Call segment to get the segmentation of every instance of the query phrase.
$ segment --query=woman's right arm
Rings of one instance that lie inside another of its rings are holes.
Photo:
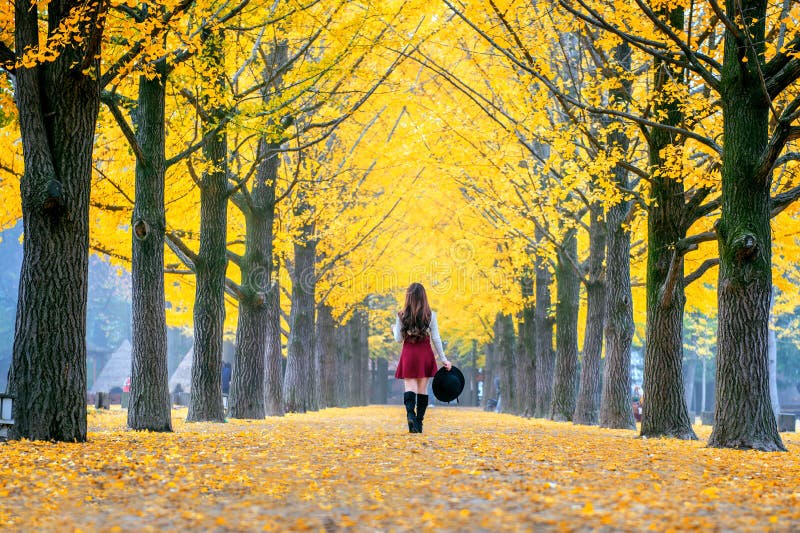
[[[392,329],[394,336],[396,342],[403,342],[402,331],[402,327],[399,314],[397,314],[395,323]]]

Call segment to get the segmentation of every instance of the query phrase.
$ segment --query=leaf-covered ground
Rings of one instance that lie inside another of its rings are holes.
[[[185,410],[175,410],[176,431],[172,435],[126,431],[124,411],[90,411],[90,442],[82,444],[19,442],[0,444],[0,530],[116,531],[181,530],[231,531],[246,530],[402,531],[599,530],[791,530],[800,527],[800,437],[783,433],[789,452],[770,454],[705,448],[704,442],[636,439],[634,431],[615,431],[493,414],[471,409],[436,407],[429,410],[423,435],[407,434],[402,406],[372,406],[363,408],[337,409],[254,422],[232,421],[226,424],[183,424]],[[702,439],[708,436],[708,428],[696,428]]]

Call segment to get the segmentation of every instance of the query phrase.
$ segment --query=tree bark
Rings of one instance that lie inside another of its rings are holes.
[[[332,313],[332,308],[327,304],[323,303],[318,307],[316,325],[316,357],[320,374],[320,408],[336,406],[336,368],[335,323]]]
[[[684,285],[684,251],[678,244],[686,236],[684,188],[683,181],[664,174],[662,168],[665,163],[661,153],[678,141],[672,132],[659,128],[652,128],[648,141],[650,172],[650,193],[652,200],[648,209],[648,244],[646,293],[647,313],[644,365],[641,435],[648,437],[664,436],[692,440],[697,438],[692,428],[685,401],[682,370],[683,352],[682,328],[685,302]],[[655,104],[656,112],[665,124],[678,126],[683,118],[679,101],[665,93],[666,86],[674,80],[680,80],[681,74],[659,59],[654,59],[654,90],[657,99]],[[671,27],[682,30],[684,25],[683,8],[677,8],[668,13]]]
[[[631,207],[631,201],[623,198],[619,203],[609,208],[607,213],[606,304],[605,348],[606,358],[604,369],[599,425],[603,427],[626,429],[636,429],[631,403],[630,368],[631,346],[634,329],[630,275],[630,234],[626,223]],[[623,72],[630,71],[630,47],[623,43],[616,47],[614,57]],[[628,149],[629,141],[622,128],[609,135],[611,145],[618,146],[623,153]],[[622,189],[629,189],[628,171],[618,164],[614,168],[615,183]]]
[[[274,277],[275,281],[265,295],[265,325],[266,346],[265,379],[264,391],[265,395],[265,415],[270,416],[283,416],[285,412],[283,397],[283,379],[284,373],[283,364],[280,300],[280,287],[278,281],[277,265],[275,265]]]
[[[313,236],[314,230],[313,223],[306,223],[301,229],[301,240],[294,243],[294,255],[295,259],[292,271],[292,298],[290,316],[290,328],[287,352],[287,365],[284,380],[284,401],[287,412],[304,412],[318,409],[318,396],[317,392],[318,374],[314,358],[315,336],[314,328],[316,275],[315,271],[316,251],[316,242]]]
[[[479,373],[477,365],[477,356],[478,344],[476,339],[472,339],[471,360],[471,369],[469,382],[471,387],[470,390],[470,400],[468,405],[477,407],[480,406],[480,399],[478,387]],[[531,389],[531,394],[533,394],[533,389]],[[532,374],[531,379],[535,378]]]
[[[558,261],[556,275],[558,300],[556,306],[556,359],[554,376],[553,393],[550,416],[554,421],[571,421],[575,410],[578,381],[577,366],[578,362],[577,327],[580,287],[580,279],[574,267],[577,263],[577,231],[572,229],[566,233],[563,243],[558,252]]]
[[[194,312],[194,357],[192,368],[191,400],[187,416],[189,422],[211,421],[220,422],[224,421],[221,385],[222,352],[225,312],[224,296],[227,264],[227,250],[226,246],[228,190],[227,163],[227,138],[224,128],[217,131],[225,111],[219,107],[207,111],[211,117],[202,124],[205,137],[203,154],[210,168],[202,173],[200,188],[201,213],[200,222],[200,247],[195,266],[196,274],[196,286]],[[213,79],[218,87],[224,87],[222,76],[222,33],[220,29],[214,34],[208,33],[204,38],[203,60],[208,79]]]
[[[357,405],[365,406],[369,404],[370,391],[369,366],[370,361],[369,354],[369,320],[368,311],[365,307],[359,311],[358,347],[357,345],[358,360],[356,368],[358,375],[359,386],[357,388],[358,394],[357,401]]]
[[[375,377],[372,381],[373,385],[371,391],[371,403],[378,404],[386,404],[388,400],[388,361],[385,357],[380,357],[375,360]]]
[[[277,284],[273,266],[273,229],[275,214],[275,191],[279,161],[279,146],[262,138],[259,144],[258,154],[260,161],[255,177],[255,181],[244,209],[246,227],[245,252],[241,262],[241,289],[244,297],[239,299],[239,313],[236,338],[236,344],[229,401],[229,416],[233,418],[260,419],[266,415],[265,398],[265,371],[268,334],[268,320],[267,295]]]
[[[259,161],[252,189],[248,194],[236,195],[237,204],[242,208],[246,221],[245,253],[241,261],[241,287],[243,295],[240,299],[235,352],[229,402],[229,416],[233,418],[262,419],[266,413],[265,393],[269,310],[267,306],[267,294],[277,282],[273,266],[274,249],[273,245],[277,178],[280,161],[280,146],[265,133],[259,141],[257,156]],[[266,106],[280,89],[281,77],[273,74],[286,63],[288,51],[286,44],[278,44],[272,53],[263,75],[265,81],[272,79],[261,91],[262,100]]]
[[[335,358],[336,362],[335,367],[336,372],[335,395],[335,405],[338,407],[349,407],[350,377],[350,350],[348,341],[350,326],[350,320],[343,324],[335,326],[335,345],[336,343]]]
[[[536,354],[536,335],[535,306],[533,300],[534,280],[527,275],[522,282],[523,307],[518,325],[518,342],[517,353],[518,359],[515,370],[515,379],[518,385],[516,389],[516,409],[519,414],[526,417],[532,417],[535,411]]]
[[[693,408],[692,407],[694,400],[694,378],[696,371],[698,356],[694,353],[690,351],[684,362],[683,369],[684,400],[691,423]]]
[[[493,341],[486,344],[484,348],[484,356],[485,360],[483,376],[483,393],[482,406],[486,411],[490,411],[495,408],[490,405],[490,400],[497,400],[497,391],[494,383],[495,373],[495,363],[494,350],[495,342]]]
[[[89,203],[94,135],[100,100],[99,45],[102,39],[104,2],[94,2],[74,28],[81,40],[71,39],[54,60],[30,67],[20,65],[16,68],[15,99],[18,109],[25,171],[20,184],[24,233],[22,268],[20,274],[12,363],[9,375],[9,392],[15,396],[13,415],[15,422],[9,432],[9,438],[82,442],[86,440],[86,318],[89,236]],[[40,45],[38,8],[29,2],[15,2],[15,47],[19,54]],[[47,5],[48,36],[52,35],[83,1],[55,0]]]
[[[347,324],[345,341],[345,348],[347,355],[347,361],[346,368],[347,376],[345,380],[347,384],[347,406],[359,406],[366,405],[368,400],[369,366],[368,352],[365,348],[367,340],[366,312],[362,309],[355,309],[352,314]]]
[[[777,420],[780,413],[780,406],[777,382],[777,343],[776,332],[774,328],[770,326],[768,334],[768,348],[769,370],[769,377],[770,397],[774,416]]]
[[[363,378],[362,349],[362,320],[359,310],[355,310],[345,324],[336,327],[335,337],[336,345],[336,406],[341,407],[350,407],[362,404],[359,381]]]
[[[605,261],[606,249],[606,229],[602,205],[597,204],[592,207],[589,234],[590,241],[588,281],[586,285],[587,305],[580,383],[577,402],[572,421],[577,424],[598,425],[601,394],[601,360],[603,341],[603,333],[606,317]]]
[[[555,360],[555,353],[552,346],[553,322],[549,315],[551,302],[550,293],[551,274],[544,259],[537,257],[536,262],[536,289],[535,308],[536,352],[536,403],[534,417],[543,418],[549,414],[552,396]],[[542,235],[537,235],[537,240],[543,239]]]
[[[167,65],[165,60],[159,60],[153,65],[157,76],[151,79],[143,75],[139,79],[139,91],[135,115],[137,143],[145,160],[138,156],[136,162],[135,197],[132,218],[132,262],[131,267],[132,289],[132,369],[127,424],[131,429],[153,431],[172,431],[171,406],[167,360],[167,345],[164,291],[164,244],[166,227],[164,201],[166,163],[165,158],[165,112]]]
[[[514,404],[515,385],[514,378],[514,329],[512,316],[499,313],[496,316],[494,329],[495,345],[494,355],[497,366],[497,375],[499,379],[499,392],[500,412],[510,412]]]
[[[722,213],[718,226],[720,267],[718,286],[718,326],[715,424],[708,444],[713,447],[748,448],[766,451],[785,450],[773,414],[769,392],[767,344],[772,283],[771,278],[770,173],[763,179],[756,179],[759,160],[768,143],[769,106],[762,89],[759,70],[764,58],[765,21],[767,4],[765,0],[726,1],[727,16],[737,19],[744,14],[755,50],[744,49],[730,31],[726,29],[721,84],[724,143],[722,161]]]

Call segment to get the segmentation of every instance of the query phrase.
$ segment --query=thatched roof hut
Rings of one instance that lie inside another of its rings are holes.
[[[89,391],[92,394],[99,392],[109,392],[115,388],[122,389],[127,379],[130,377],[132,368],[132,360],[131,355],[132,347],[130,341],[125,339],[115,351],[111,355],[100,373],[95,380]]]
[[[193,348],[190,348],[177,367],[169,381],[169,388],[170,392],[174,392],[179,383],[183,392],[189,392],[191,388],[191,370],[193,359]]]

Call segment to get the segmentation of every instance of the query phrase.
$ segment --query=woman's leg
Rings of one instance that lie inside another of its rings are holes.
[[[413,433],[417,433],[416,416],[415,412],[417,384],[417,379],[404,379],[404,385],[405,389],[404,396],[404,403],[407,413],[407,417],[409,432]]]
[[[417,395],[416,393],[416,405],[417,409],[416,411],[415,428],[417,433],[422,433],[423,429],[423,421],[428,404],[427,386],[429,378],[420,378],[416,380]]]

